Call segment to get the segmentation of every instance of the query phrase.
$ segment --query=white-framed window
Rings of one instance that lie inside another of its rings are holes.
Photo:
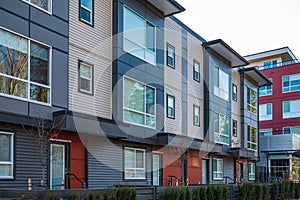
[[[232,99],[235,101],[237,101],[237,85],[236,84],[232,84]]]
[[[175,119],[175,97],[168,94],[167,95],[167,117],[170,118]]]
[[[167,43],[167,55],[166,53],[167,59],[167,66],[169,66],[173,68],[175,68],[175,47]]]
[[[259,95],[260,97],[265,96],[272,95],[272,85],[266,85],[268,86],[263,86],[259,87]],[[272,79],[268,79],[271,81],[272,81]]]
[[[293,126],[289,127],[284,127],[283,129],[283,133],[286,134],[291,134],[300,135],[300,126]]]
[[[247,88],[247,110],[252,113],[255,114],[257,114],[257,93],[253,90],[249,88]]]
[[[254,181],[255,179],[255,163],[249,163],[248,166],[248,180],[250,181]]]
[[[283,76],[282,79],[282,91],[283,93],[290,92],[300,91],[300,74],[292,74],[294,75]]]
[[[79,11],[80,20],[81,20],[89,24],[93,25],[93,12],[94,0],[80,0],[80,13]]]
[[[129,123],[155,129],[156,125],[156,107],[155,109],[156,101],[156,90],[155,88],[138,81],[132,79],[124,76],[123,81],[123,121]]]
[[[200,107],[195,105],[193,107],[193,124],[197,126],[200,126]]]
[[[260,129],[259,131],[259,135],[262,136],[269,136],[273,135],[272,130],[272,128],[267,128],[269,129]]]
[[[145,149],[140,149],[125,147],[124,152],[124,179],[146,179],[146,172],[145,165],[146,167],[145,154]]]
[[[227,116],[222,115],[218,113],[214,113],[214,141],[217,143],[224,144],[228,145],[229,143],[229,120]]]
[[[151,23],[130,9],[124,5],[124,13],[123,30],[124,28],[123,37],[123,50],[151,64],[155,65],[156,63],[155,36],[155,26]]]
[[[0,132],[0,179],[12,179],[14,175],[13,176],[14,166],[14,155],[13,151],[14,147],[14,133]]]
[[[283,118],[293,118],[300,117],[300,100],[293,100],[291,101],[287,101],[283,102]]]
[[[232,123],[232,129],[233,133],[232,133],[234,137],[237,137],[237,120],[234,120],[233,118]]]
[[[194,80],[199,82],[200,80],[200,63],[198,61],[194,60],[193,65],[193,78]]]
[[[93,65],[91,65],[82,61],[79,61],[79,91],[90,94],[93,94]]]
[[[259,105],[259,120],[261,121],[272,120],[272,103],[267,103],[269,104],[263,104]]]
[[[214,67],[214,94],[219,97],[227,101],[228,101],[229,97],[229,75],[223,71],[219,68],[218,67]]]
[[[2,28],[0,28],[0,95],[28,101],[41,103],[47,105],[51,104],[51,47],[41,43],[32,40],[9,31]]]
[[[247,147],[248,149],[256,151],[257,149],[257,128],[253,127],[249,125],[247,127]]]
[[[213,158],[213,180],[223,180],[223,159],[215,158]]]
[[[21,0],[28,3],[44,11],[45,11],[50,14],[52,13],[52,0]]]

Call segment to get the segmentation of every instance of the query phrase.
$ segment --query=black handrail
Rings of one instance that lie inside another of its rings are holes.
[[[67,173],[64,175],[69,176],[73,176],[76,180],[82,184],[82,188],[87,189],[88,189],[88,185],[80,179],[79,179],[78,175],[77,177],[74,173]]]
[[[170,177],[169,184],[169,186],[172,186],[173,180],[173,178],[179,182],[183,183],[181,182],[183,181],[175,176],[171,175],[168,177]]]
[[[224,178],[227,185],[228,183],[228,179],[232,181],[231,185],[232,184],[235,184],[237,182],[231,178],[232,177],[226,176]]]

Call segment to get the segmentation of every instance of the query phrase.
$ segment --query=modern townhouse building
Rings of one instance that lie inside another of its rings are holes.
[[[184,11],[183,7],[173,0],[133,0],[97,1],[90,0],[68,1],[49,0],[45,1],[5,0],[0,6],[1,15],[0,24],[1,28],[0,41],[2,46],[0,61],[1,104],[0,151],[4,153],[0,161],[0,187],[26,189],[29,177],[35,189],[45,186],[51,189],[60,189],[63,183],[66,188],[81,188],[83,183],[91,188],[105,188],[120,184],[126,184],[137,186],[191,184],[209,184],[230,182],[255,181],[255,164],[258,159],[257,134],[258,120],[257,109],[257,87],[269,84],[269,80],[255,68],[243,68],[248,62],[222,40],[207,41],[177,19],[172,15]],[[43,144],[40,136],[46,130],[52,131],[49,147]],[[41,146],[50,148],[45,153],[41,153]],[[43,128],[54,124],[54,129]],[[37,54],[34,49],[41,49]]]
[[[260,150],[260,161],[257,165],[258,169],[259,180],[264,182],[267,181],[273,181],[290,180],[299,181],[299,158],[297,152],[300,147],[300,139],[299,135],[300,131],[300,103],[300,89],[299,85],[300,79],[300,65],[296,57],[288,47],[281,48],[245,56],[252,66],[257,66],[265,76],[272,80],[273,85],[266,86],[259,88],[259,128],[260,142],[259,146]]]

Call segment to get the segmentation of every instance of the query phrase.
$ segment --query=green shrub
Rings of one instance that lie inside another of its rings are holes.
[[[137,193],[135,189],[128,186],[123,186],[125,187],[116,186],[118,187],[114,188],[112,195],[112,200],[136,200],[137,198]]]

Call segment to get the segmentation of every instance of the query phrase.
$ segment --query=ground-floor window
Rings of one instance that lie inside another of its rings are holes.
[[[279,160],[271,160],[271,172],[270,177],[271,181],[281,182],[283,180],[289,180],[289,168],[290,170],[289,163],[289,159],[283,159]]]
[[[248,177],[249,181],[251,181],[255,180],[255,163],[249,163],[248,168]]]
[[[0,179],[8,179],[13,178],[13,143],[14,145],[13,138],[13,133],[0,132]]]
[[[223,180],[223,159],[214,158],[213,161],[213,179],[216,180]]]
[[[124,161],[125,167],[124,165],[125,177],[123,178],[128,179],[146,179],[145,164],[145,149],[138,149],[126,147],[124,151]]]

